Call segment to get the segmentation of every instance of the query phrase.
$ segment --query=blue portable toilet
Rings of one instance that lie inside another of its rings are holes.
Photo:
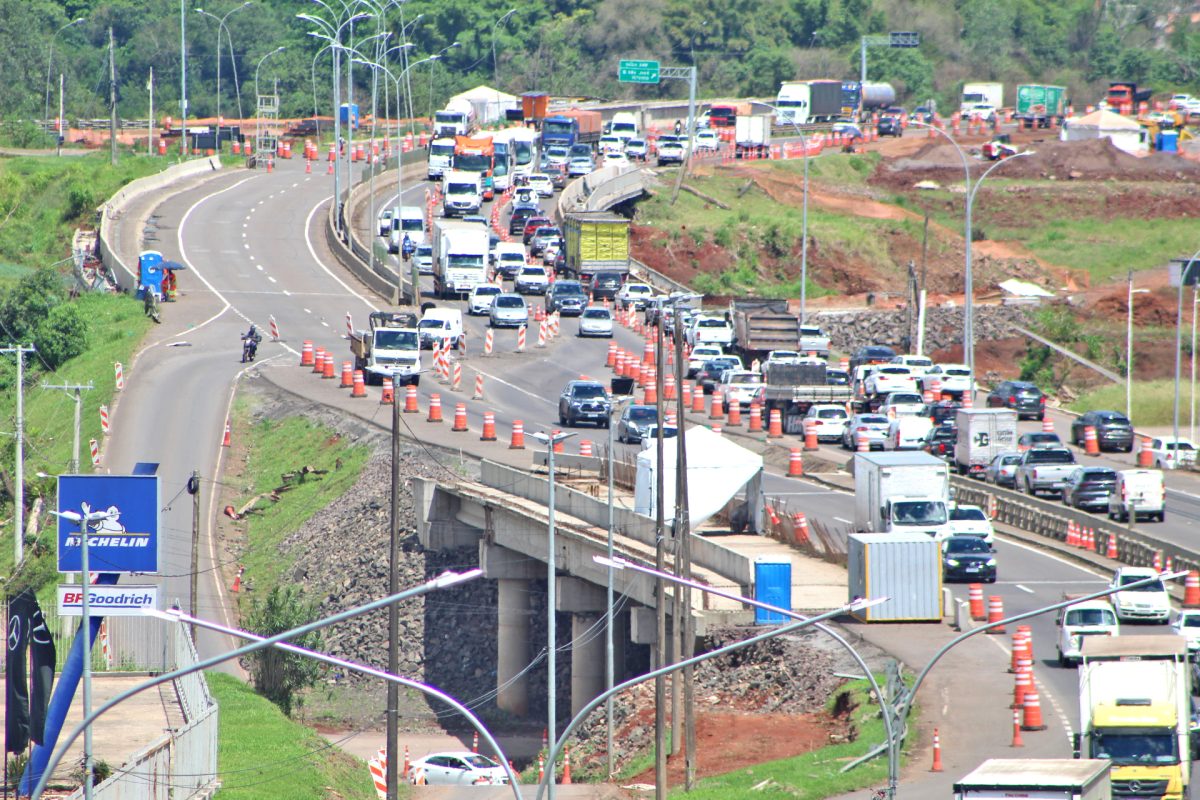
[[[138,261],[139,270],[138,285],[136,295],[137,299],[143,299],[147,290],[154,292],[157,296],[162,297],[162,287],[164,272],[162,267],[164,258],[161,252],[151,250],[142,252],[139,256]]]
[[[755,561],[755,599],[760,602],[769,604],[782,609],[792,610],[791,597],[791,580],[792,566],[790,562]],[[781,613],[755,607],[755,624],[764,625],[781,624],[792,619]]]
[[[348,125],[352,130],[356,130],[359,125],[359,105],[344,103],[340,107],[340,123],[344,125]]]
[[[1156,149],[1160,152],[1178,152],[1178,136],[1179,134],[1177,130],[1162,130],[1157,134],[1155,143]]]

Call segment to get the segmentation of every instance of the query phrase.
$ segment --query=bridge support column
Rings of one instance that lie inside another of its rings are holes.
[[[604,691],[605,683],[605,639],[603,635],[604,614],[588,612],[572,614],[571,711],[573,716],[579,713],[585,705]]]
[[[529,629],[531,613],[529,603],[530,593],[528,580],[520,579],[499,579],[498,583],[497,698],[497,707],[522,718],[528,714],[528,676],[520,674],[530,661]]]

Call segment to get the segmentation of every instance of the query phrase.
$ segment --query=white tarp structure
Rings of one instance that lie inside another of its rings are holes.
[[[1129,118],[1104,109],[1099,109],[1081,117],[1074,117],[1064,121],[1059,139],[1066,142],[1092,140],[1103,138],[1108,138],[1114,146],[1130,154],[1137,154],[1149,152],[1149,140],[1146,130],[1135,121]]]
[[[761,456],[704,427],[695,426],[684,432],[686,452],[690,527],[696,529],[717,513],[748,483],[755,482],[749,491],[751,498],[751,521],[755,520],[761,507],[758,497],[761,491],[757,479],[763,471],[763,460]],[[657,443],[652,440],[648,448],[638,453],[635,493],[635,513],[653,517],[656,513],[656,489]],[[676,439],[664,439],[664,497],[665,519],[668,523],[674,519],[677,451]]]
[[[519,97],[499,91],[485,85],[484,84],[454,96],[450,100],[463,100],[470,103],[474,109],[476,118],[480,125],[488,125],[503,121],[507,110],[521,108],[521,101]]]
[[[1010,279],[996,285],[1007,294],[1018,297],[1029,298],[1053,298],[1054,294],[1033,283],[1016,279]]]

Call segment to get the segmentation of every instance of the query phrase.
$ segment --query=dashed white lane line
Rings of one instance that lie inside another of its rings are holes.
[[[835,516],[833,519],[836,521],[846,524],[853,524],[851,520],[850,520]]]
[[[276,278],[272,276],[268,276],[268,280],[273,283],[274,283],[278,282]]]
[[[327,328],[330,327],[329,325],[326,321],[322,320],[321,319],[320,323],[322,326]]]
[[[1022,591],[1031,594],[1035,594],[1034,590],[1027,587],[1021,584],[1015,584],[1015,588],[1016,588]]]
[[[260,264],[255,264],[256,268],[260,271],[264,271],[264,267]]]
[[[379,311],[378,307],[367,298],[357,292],[330,269],[319,257],[313,245],[311,234],[312,220],[322,206],[330,200],[332,195],[319,201],[313,206],[304,223],[304,233],[306,245],[315,263],[328,275],[348,292],[362,302],[371,311]]]
[[[305,308],[302,310],[306,313],[311,314],[312,312],[309,308]]]

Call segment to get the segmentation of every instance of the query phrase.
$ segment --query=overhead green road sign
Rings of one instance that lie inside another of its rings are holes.
[[[619,63],[618,76],[619,82],[627,82],[647,84],[660,84],[660,62],[647,60],[622,60]]]

